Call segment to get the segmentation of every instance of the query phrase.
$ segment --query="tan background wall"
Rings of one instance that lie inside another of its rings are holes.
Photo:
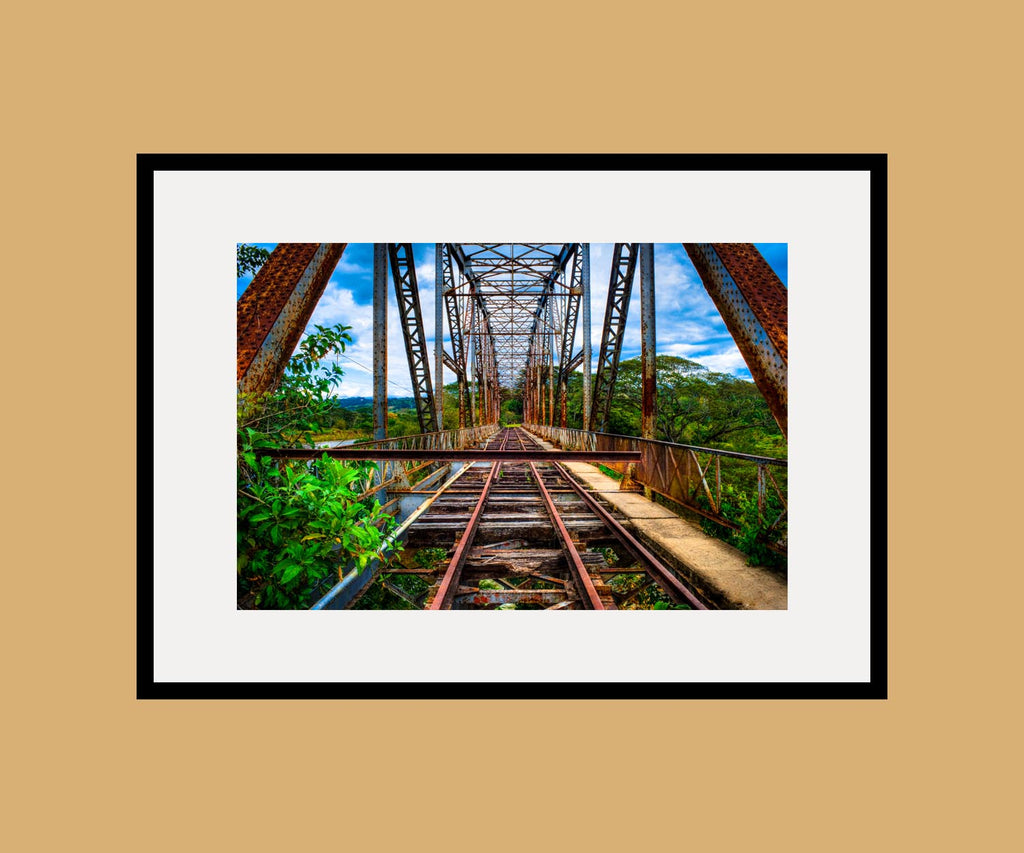
[[[777,844],[791,850],[1004,849],[1015,826],[1019,659],[1019,458],[990,451],[1019,444],[1019,418],[1005,402],[1018,396],[1019,159],[1016,27],[990,2],[902,9],[902,4],[747,3],[667,9],[656,4],[385,4],[179,4],[98,3],[21,4],[5,15],[3,138],[6,491],[4,578],[4,825],[23,839],[11,849],[420,849],[759,849]],[[139,151],[886,151],[890,152],[891,699],[886,703],[765,702],[627,703],[139,703],[134,700],[134,154]]]

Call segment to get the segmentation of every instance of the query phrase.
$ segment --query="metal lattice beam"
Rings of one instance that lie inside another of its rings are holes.
[[[594,387],[591,421],[592,429],[599,432],[605,431],[610,413],[612,393],[616,379],[640,244],[616,243],[614,248],[601,345]]]
[[[567,427],[567,410],[568,382],[572,367],[574,346],[583,289],[583,253],[581,247],[576,247],[573,263],[572,282],[565,300],[565,312],[560,351],[558,388],[559,392],[559,421],[562,428]]]
[[[445,355],[445,361],[456,375],[458,385],[459,427],[464,429],[467,424],[467,370],[464,334],[465,312],[460,308],[463,300],[459,298],[459,286],[456,281],[453,256],[457,250],[452,244],[440,244],[442,273],[440,279],[448,321],[452,352],[451,356]],[[460,275],[464,261],[459,265]],[[439,388],[437,393],[443,393],[443,388]]]
[[[411,244],[393,244],[388,244],[389,258],[399,311],[403,327],[404,338],[419,423],[422,432],[433,431],[436,411],[420,302],[415,270],[415,263]]]

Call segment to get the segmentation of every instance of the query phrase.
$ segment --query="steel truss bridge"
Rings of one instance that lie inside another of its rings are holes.
[[[503,465],[513,465],[515,488],[543,507],[549,528],[560,532],[566,598],[547,593],[533,597],[558,607],[613,607],[616,601],[602,586],[600,566],[588,575],[574,542],[579,539],[559,517],[558,503],[542,485],[544,478],[558,491],[579,491],[562,460],[597,461],[623,473],[623,488],[641,488],[728,526],[736,526],[722,514],[722,487],[737,466],[756,466],[759,511],[765,511],[772,493],[785,505],[784,461],[654,441],[657,402],[654,244],[614,243],[599,354],[592,376],[590,244],[583,243],[439,243],[434,246],[435,283],[433,372],[427,344],[412,244],[375,244],[373,272],[373,442],[329,453],[337,458],[376,459],[380,470],[365,490],[396,511],[405,494],[431,494],[431,504],[453,485],[440,485],[452,461],[490,463],[469,493],[474,503],[465,526],[456,518],[448,574],[437,578],[427,607],[455,606],[473,593],[459,587],[479,518],[486,516],[488,496]],[[276,387],[347,244],[279,244],[238,302],[238,393],[258,393]],[[787,289],[752,244],[683,243],[685,249],[735,341],[783,434],[787,433]],[[641,334],[642,437],[608,436],[606,430],[634,283],[640,290]],[[421,435],[395,439],[387,437],[387,312],[389,279],[397,300]],[[521,395],[526,429],[496,437],[503,393]],[[443,431],[443,387],[446,370],[458,385],[458,430]],[[582,372],[583,403],[581,423],[567,423],[567,401],[570,376]],[[658,568],[636,559],[674,601],[694,598]],[[525,600],[531,589],[508,590],[504,598]],[[351,599],[334,591],[334,607]],[[302,458],[304,451],[281,451],[278,455]],[[549,582],[559,574],[547,563]],[[634,545],[622,545],[631,555],[639,553]],[[556,467],[538,472],[535,463]],[[541,484],[536,495],[526,484]]]

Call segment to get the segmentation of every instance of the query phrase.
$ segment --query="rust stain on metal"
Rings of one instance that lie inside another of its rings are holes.
[[[788,330],[786,289],[753,244],[683,243],[685,248],[743,357],[758,387],[785,436],[788,430]]]
[[[277,246],[237,303],[237,377],[241,390],[250,391],[268,390],[280,380],[285,364],[297,345],[310,316],[347,244],[283,243]],[[307,274],[311,277],[301,299],[295,299],[296,287]],[[326,247],[319,268],[309,270],[322,246]],[[272,344],[278,356],[268,356],[265,349]]]
[[[723,264],[740,286],[750,306],[784,360],[788,360],[788,308],[787,289],[755,246],[742,243],[713,244]]]

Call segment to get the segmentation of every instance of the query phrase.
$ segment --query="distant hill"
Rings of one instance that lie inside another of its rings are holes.
[[[334,404],[339,408],[353,410],[372,407],[373,400],[372,397],[337,397]],[[415,401],[413,397],[398,397],[389,395],[388,400],[388,410],[415,409]]]

